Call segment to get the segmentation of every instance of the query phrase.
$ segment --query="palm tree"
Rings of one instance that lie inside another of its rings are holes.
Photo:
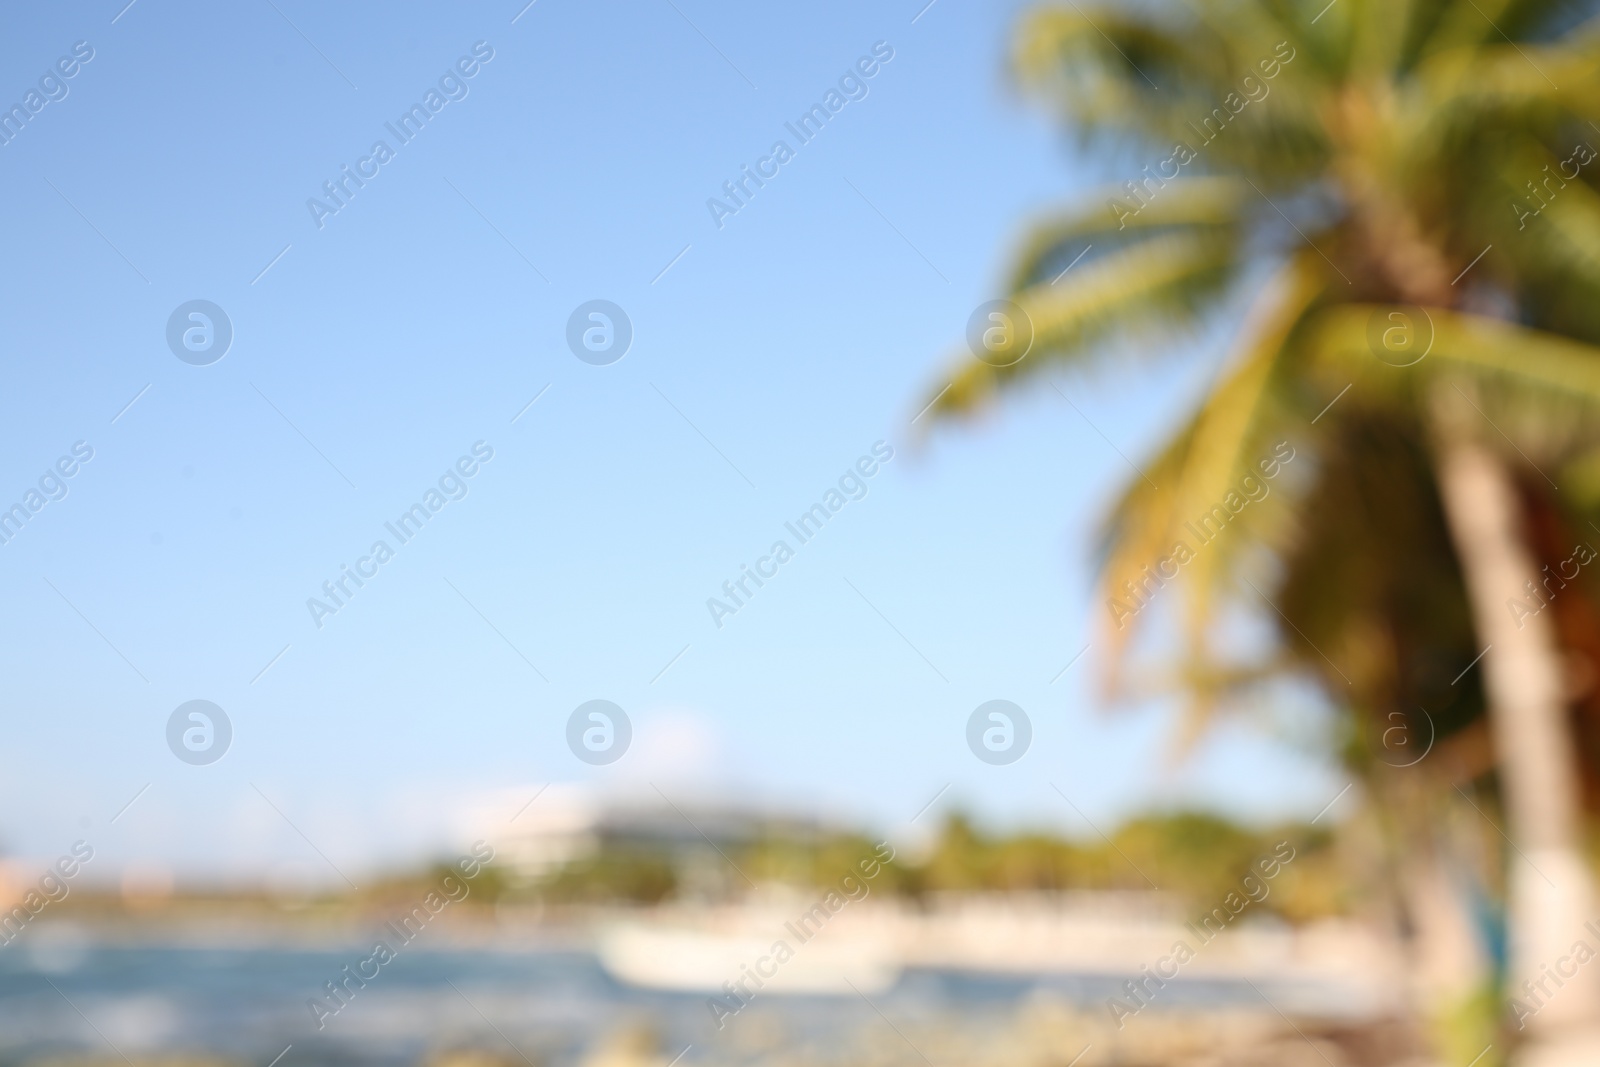
[[[1595,446],[1600,385],[1600,131],[1600,31],[1587,21],[1597,5],[1546,0],[1176,0],[1137,7],[1042,7],[1023,18],[1015,50],[1016,73],[1087,143],[1105,146],[1126,180],[1031,228],[1005,284],[1009,305],[986,310],[948,374],[935,383],[934,413],[965,414],[1047,367],[1091,364],[1132,347],[1164,352],[1252,294],[1229,357],[1203,401],[1126,490],[1107,522],[1103,568],[1105,642],[1113,681],[1147,605],[1172,580],[1183,586],[1184,678],[1199,719],[1229,690],[1289,667],[1311,671],[1339,704],[1388,712],[1407,665],[1369,654],[1374,626],[1390,635],[1390,651],[1419,636],[1474,666],[1462,680],[1487,709],[1500,794],[1514,850],[1507,867],[1513,948],[1508,993],[1516,997],[1584,933],[1597,901],[1581,845],[1582,800],[1555,613],[1542,610],[1571,577],[1563,570],[1552,585],[1527,528],[1534,511],[1582,531],[1600,499],[1576,489]],[[1408,477],[1414,497],[1363,523],[1321,511],[1296,524],[1285,508],[1248,505],[1282,441],[1296,455],[1272,490],[1309,507],[1355,468]],[[1600,967],[1582,970],[1524,1022],[1529,1063],[1600,1038]],[[1318,560],[1304,554],[1320,526],[1353,530],[1366,539],[1322,544],[1339,558],[1388,553],[1362,572],[1392,595],[1413,572],[1447,614],[1432,619],[1396,594],[1377,607],[1336,589],[1310,600]],[[1241,606],[1279,625],[1287,657],[1264,670],[1229,667],[1212,645],[1220,622]],[[1349,425],[1381,426],[1399,457],[1363,455]],[[1396,538],[1404,513],[1433,508],[1439,522]]]

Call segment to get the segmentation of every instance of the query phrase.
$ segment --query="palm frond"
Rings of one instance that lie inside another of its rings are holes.
[[[1051,365],[1089,360],[1103,342],[1118,338],[1169,334],[1197,324],[1212,298],[1224,288],[1238,266],[1236,239],[1230,233],[1163,232],[1129,244],[1078,268],[1059,283],[1038,282],[1012,296],[1032,331],[1011,331],[983,353],[984,359],[969,350],[957,356],[946,386],[932,399],[932,411],[939,415],[974,412],[990,399],[1001,385]]]
[[[1245,205],[1254,205],[1254,191],[1236,178],[1216,177],[1164,179],[1158,174],[1124,186],[1109,186],[1086,195],[1078,209],[1031,226],[1011,268],[1007,289],[1014,294],[1043,281],[1056,282],[1068,267],[1092,265],[1096,260],[1162,231],[1190,228],[1217,231],[1242,225]]]
[[[1247,536],[1214,537],[1246,508],[1238,487],[1245,476],[1262,481],[1261,460],[1270,460],[1291,407],[1271,395],[1287,341],[1325,286],[1324,274],[1305,254],[1290,261],[1268,285],[1250,315],[1239,346],[1199,410],[1162,453],[1149,480],[1133,482],[1111,514],[1102,539],[1107,551],[1100,584],[1106,601],[1104,654],[1112,664],[1120,660],[1133,633],[1128,620],[1140,612],[1139,588],[1151,596],[1177,573],[1184,591],[1187,642],[1191,657],[1203,649],[1205,631],[1216,620],[1218,599],[1226,596],[1222,580],[1232,560],[1252,542]],[[1179,567],[1162,567],[1159,561],[1185,556]],[[1257,511],[1244,520],[1247,526],[1258,523]]]

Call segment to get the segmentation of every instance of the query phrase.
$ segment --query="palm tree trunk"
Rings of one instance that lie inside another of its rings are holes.
[[[1524,597],[1524,583],[1541,578],[1541,568],[1522,534],[1520,502],[1503,460],[1464,429],[1451,410],[1463,405],[1440,403],[1438,479],[1443,506],[1464,577],[1478,638],[1489,647],[1482,660],[1485,692],[1498,761],[1500,787],[1513,847],[1508,878],[1512,948],[1508,995],[1537,1012],[1523,1018],[1523,1034],[1539,1044],[1566,1043],[1567,1037],[1600,1025],[1600,962],[1580,966],[1559,985],[1546,976],[1580,939],[1600,948],[1585,924],[1596,916],[1594,885],[1580,847],[1581,814],[1575,750],[1563,694],[1561,659],[1550,614],[1513,615],[1507,599]]]

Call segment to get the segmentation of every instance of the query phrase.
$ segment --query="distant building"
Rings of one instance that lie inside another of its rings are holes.
[[[799,843],[812,842],[841,831],[816,819],[740,804],[684,799],[668,802],[654,795],[605,796],[575,785],[552,785],[540,792],[537,786],[498,792],[471,809],[468,832],[491,843],[497,852],[495,864],[529,882],[546,876],[565,866],[604,853],[655,854],[672,863],[682,888],[696,895],[718,895],[743,880],[732,864],[732,855],[764,837]]]

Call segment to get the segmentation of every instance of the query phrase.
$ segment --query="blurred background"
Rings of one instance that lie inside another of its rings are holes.
[[[0,64],[0,182],[13,206],[0,295],[10,348],[0,406],[0,657],[0,1063],[666,1067],[726,1064],[1582,1064],[1600,1060],[1600,955],[1593,814],[1600,805],[1600,525],[1599,49],[1588,3],[1264,0],[737,7],[682,0],[329,10],[277,0],[214,5],[118,0],[11,12]]]

